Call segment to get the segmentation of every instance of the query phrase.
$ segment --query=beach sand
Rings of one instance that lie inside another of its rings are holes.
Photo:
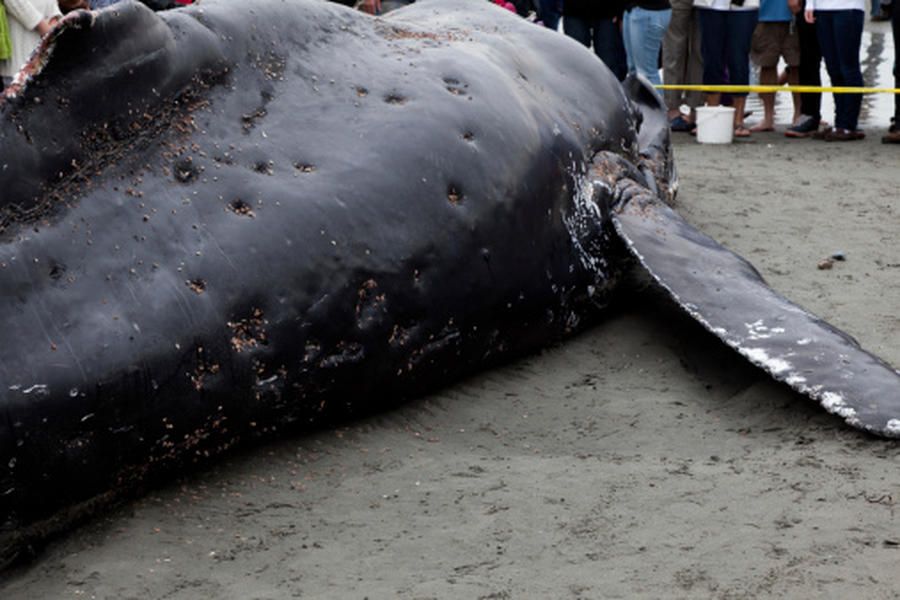
[[[50,543],[33,561],[4,574],[0,598],[233,599],[304,598],[330,599],[685,598],[894,598],[900,585],[900,522],[895,516],[900,500],[900,444],[866,436],[760,373],[686,317],[657,289],[638,279],[624,301],[608,310],[600,324],[557,347],[487,372],[373,418],[252,448],[105,513]],[[722,147],[700,145],[687,135],[676,138],[676,160],[682,177],[677,209],[693,224],[752,262],[775,289],[856,337],[865,348],[900,366],[900,203],[897,195],[900,148],[878,143],[886,122],[863,142],[844,144],[787,140],[780,134],[758,134],[750,141]],[[830,270],[817,269],[818,260],[839,250],[847,256]]]

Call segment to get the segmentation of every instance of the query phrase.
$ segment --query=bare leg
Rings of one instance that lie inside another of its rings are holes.
[[[746,98],[746,96],[733,96],[733,106],[735,110],[734,117],[734,121],[735,137],[750,137],[750,130],[746,129],[744,125],[744,113]]]
[[[799,93],[792,93],[793,107],[793,113],[792,124],[796,124],[799,120],[802,114],[801,107],[801,97]],[[796,67],[787,67],[788,83],[791,86],[799,85],[799,69]]]
[[[760,93],[759,95],[764,107],[764,115],[762,120],[750,129],[752,131],[758,132],[763,131],[774,131],[775,93]],[[776,85],[778,81],[777,67],[760,67],[760,85]]]

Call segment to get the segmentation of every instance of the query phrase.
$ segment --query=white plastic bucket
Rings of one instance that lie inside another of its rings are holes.
[[[706,144],[732,144],[734,128],[734,108],[725,106],[704,106],[696,108],[697,141]]]

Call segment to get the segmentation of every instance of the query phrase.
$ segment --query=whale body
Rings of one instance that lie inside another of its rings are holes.
[[[456,380],[464,374],[546,345],[584,327],[607,304],[626,268],[643,267],[694,317],[748,359],[862,429],[889,436],[900,435],[898,373],[840,332],[771,291],[752,266],[692,228],[667,206],[677,187],[663,105],[647,83],[632,77],[623,86],[594,55],[576,43],[480,0],[425,0],[376,19],[321,0],[246,0],[237,12],[226,0],[156,14],[136,2],[68,14],[17,78],[0,106],[0,477],[0,555],[8,555],[121,493],[256,437],[363,414]]]

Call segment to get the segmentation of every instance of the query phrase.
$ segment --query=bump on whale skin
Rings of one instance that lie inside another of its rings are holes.
[[[250,0],[236,12],[228,1],[213,1],[156,15],[137,3],[121,3],[96,13],[72,12],[38,51],[0,105],[0,329],[0,547],[16,547],[55,528],[120,491],[221,452],[248,438],[367,412],[454,380],[465,373],[539,347],[584,326],[612,290],[625,252],[607,222],[579,212],[575,197],[596,152],[610,152],[638,164],[640,110],[600,61],[576,43],[479,0],[422,1],[380,20],[318,0]],[[598,260],[582,262],[587,248]]]
[[[480,0],[424,0],[377,19],[320,0],[246,0],[236,12],[228,0],[212,1],[158,15],[135,3],[68,15],[37,52],[0,105],[0,436],[0,560],[128,491],[256,437],[370,412],[563,337],[587,324],[608,300],[623,270],[640,264],[687,312],[749,360],[863,430],[900,437],[900,375],[841,332],[773,292],[750,264],[691,227],[666,205],[678,187],[662,100],[640,77],[620,84],[598,58],[578,44]]]

